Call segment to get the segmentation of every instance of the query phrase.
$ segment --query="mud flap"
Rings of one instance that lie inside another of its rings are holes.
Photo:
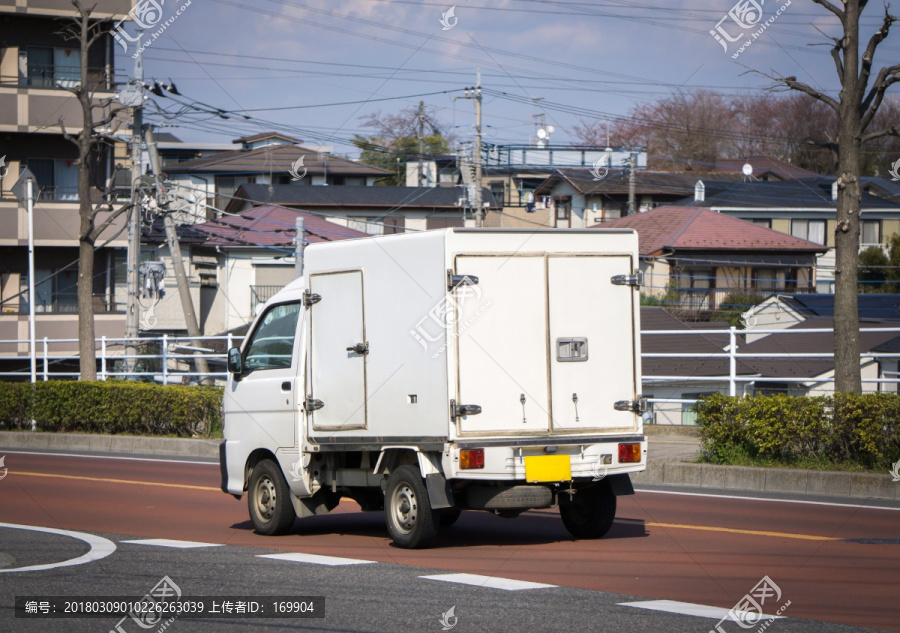
[[[453,496],[449,484],[445,478],[441,473],[426,474],[426,485],[431,506],[435,510],[453,507]]]
[[[634,495],[635,493],[629,474],[625,473],[626,474],[617,474],[606,477],[607,482],[608,481],[612,491],[615,496],[621,496]]]

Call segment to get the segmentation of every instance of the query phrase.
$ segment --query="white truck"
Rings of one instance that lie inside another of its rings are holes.
[[[266,303],[240,348],[228,352],[229,378],[224,397],[224,440],[220,449],[223,490],[239,499],[246,493],[252,522],[260,534],[288,532],[296,518],[327,513],[343,498],[354,499],[364,511],[384,510],[388,532],[396,544],[408,549],[429,546],[440,527],[452,524],[463,510],[484,510],[509,518],[529,509],[559,507],[563,523],[575,538],[601,538],[610,528],[616,512],[616,497],[634,493],[628,473],[645,470],[647,449],[641,421],[647,402],[639,395],[640,369],[638,238],[633,230],[520,230],[459,228],[310,245],[305,251],[305,272]]]

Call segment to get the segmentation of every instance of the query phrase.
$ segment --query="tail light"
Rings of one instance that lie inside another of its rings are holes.
[[[460,451],[460,469],[480,469],[484,468],[484,449],[464,449]]]
[[[629,443],[627,444],[618,444],[618,463],[633,463],[641,461],[641,443]]]

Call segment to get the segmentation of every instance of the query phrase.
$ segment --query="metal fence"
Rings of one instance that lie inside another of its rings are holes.
[[[240,345],[244,337],[231,335],[190,338],[164,335],[160,337],[133,339],[101,337],[96,342],[99,379],[132,377],[164,384],[196,383],[208,378],[221,382],[227,378],[226,361],[228,348]],[[759,329],[741,330],[733,327],[729,329],[661,330],[644,330],[641,337],[665,335],[692,336],[713,336],[723,341],[727,336],[727,346],[717,353],[651,352],[642,353],[642,358],[711,360],[728,359],[728,372],[717,375],[643,375],[642,380],[644,392],[671,385],[697,385],[701,389],[726,392],[730,395],[738,395],[743,385],[775,383],[797,385],[831,383],[834,378],[828,375],[808,376],[769,376],[741,374],[738,370],[739,360],[764,359],[832,359],[834,352],[789,352],[743,353],[739,351],[744,334],[786,336],[832,333],[831,329]],[[53,351],[60,348],[77,349],[77,339],[43,339],[36,341],[37,380],[43,381],[60,378],[77,378],[77,353]],[[0,365],[0,369],[9,369],[10,361],[17,365],[12,371],[0,371],[0,379],[28,379],[30,375],[28,339],[0,340]],[[648,422],[675,424],[692,424],[690,407],[697,398],[668,397],[650,398],[652,418]],[[878,378],[864,377],[862,383],[896,392],[900,379],[900,373],[879,367]],[[861,362],[867,359],[893,362],[900,359],[900,353],[870,351],[860,354]],[[894,328],[861,328],[861,333],[896,333],[900,338],[900,327]],[[207,373],[197,372],[194,363],[198,355],[205,358],[211,370]],[[138,353],[129,355],[126,351],[129,341],[138,349]]]

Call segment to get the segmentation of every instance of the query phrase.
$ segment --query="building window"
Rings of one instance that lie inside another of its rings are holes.
[[[80,83],[80,50],[75,48],[29,46],[20,50],[20,71],[25,80],[26,87],[43,88],[76,88]]]
[[[753,283],[754,287],[759,290],[768,291],[775,291],[777,288],[777,275],[775,269],[755,269]]]
[[[755,225],[770,229],[771,229],[771,219],[751,219],[750,222]]]
[[[28,168],[33,172],[40,187],[39,200],[44,201],[78,201],[78,169],[73,159],[28,158],[25,162]]]
[[[504,200],[505,191],[504,182],[490,182],[490,189],[493,197],[497,205],[501,208],[505,206],[505,198]]]
[[[792,220],[791,225],[791,235],[803,239],[819,244],[825,244],[825,220]]]
[[[569,222],[571,209],[571,201],[567,198],[563,198],[555,201],[556,205],[556,219]]]
[[[881,245],[881,220],[861,220],[860,235],[861,244],[865,246],[872,245]]]

